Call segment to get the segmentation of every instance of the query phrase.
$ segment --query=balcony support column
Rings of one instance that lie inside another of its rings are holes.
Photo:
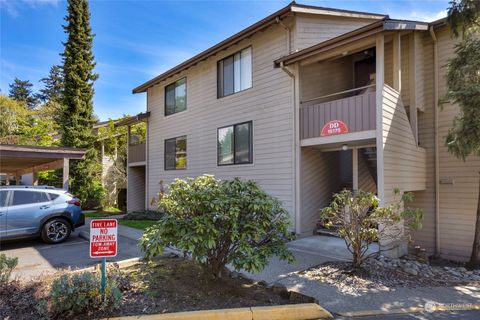
[[[396,32],[393,36],[393,89],[399,92],[400,94],[401,90],[401,76],[402,72],[401,67],[401,37],[400,32]]]
[[[384,34],[382,32],[376,36],[376,135],[377,157],[377,168],[378,172],[377,177],[377,188],[380,205],[383,206],[385,201],[384,182],[384,165],[383,158],[384,160],[383,143],[383,101],[384,71]]]
[[[352,180],[352,184],[353,190],[354,192],[358,190],[359,190],[359,182],[358,163],[358,148],[353,148],[352,151],[352,173],[353,175]]]
[[[410,95],[409,99],[410,103],[409,110],[409,117],[413,135],[415,140],[418,145],[418,130],[417,107],[417,72],[416,54],[417,50],[416,45],[417,45],[416,40],[417,35],[414,31],[409,38],[409,95]]]

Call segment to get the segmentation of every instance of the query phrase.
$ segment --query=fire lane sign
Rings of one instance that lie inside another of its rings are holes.
[[[118,223],[116,219],[93,219],[90,223],[90,258],[107,257],[115,257],[117,254],[117,229]]]

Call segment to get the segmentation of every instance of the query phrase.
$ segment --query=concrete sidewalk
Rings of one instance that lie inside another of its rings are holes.
[[[120,237],[124,237],[133,240],[138,241],[143,234],[143,230],[133,228],[125,226],[119,224],[118,227],[118,234]],[[92,218],[86,218],[85,221],[85,225],[80,228],[78,228],[79,232],[79,236],[88,241],[90,236],[89,237],[90,221],[94,219]],[[106,217],[103,219],[110,219],[108,218],[117,219],[121,216],[109,216],[111,217]]]
[[[246,276],[256,281],[265,281],[270,284],[282,284],[289,290],[298,292],[316,298],[323,307],[334,314],[341,314],[354,311],[377,310],[389,310],[414,307],[422,307],[428,302],[433,302],[439,304],[478,304],[480,300],[480,287],[476,286],[438,287],[394,288],[383,290],[371,290],[366,292],[351,294],[341,292],[334,286],[301,276],[299,273],[304,270],[329,261],[347,261],[351,259],[351,255],[342,239],[325,236],[313,236],[289,242],[288,246],[296,258],[296,262],[290,265],[284,261],[280,261],[276,258],[272,258],[270,263],[264,271],[258,274],[242,273]],[[378,247],[374,246],[369,251],[376,251]]]

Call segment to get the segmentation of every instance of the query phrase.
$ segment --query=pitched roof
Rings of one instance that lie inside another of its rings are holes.
[[[291,13],[304,13],[348,17],[354,18],[377,19],[381,19],[388,16],[380,14],[346,10],[321,7],[298,4],[293,1],[288,5],[254,24],[215,45],[191,58],[167,71],[133,89],[132,92],[137,93],[146,92],[148,88],[162,81],[175,74],[187,69],[229,47],[277,22],[277,20],[283,18]]]

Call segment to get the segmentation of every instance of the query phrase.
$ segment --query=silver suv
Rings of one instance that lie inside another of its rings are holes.
[[[40,236],[44,242],[51,243],[59,243],[65,241],[74,229],[85,224],[85,218],[79,200],[65,190],[55,188],[46,186],[2,186],[0,189],[0,240],[24,238]]]

